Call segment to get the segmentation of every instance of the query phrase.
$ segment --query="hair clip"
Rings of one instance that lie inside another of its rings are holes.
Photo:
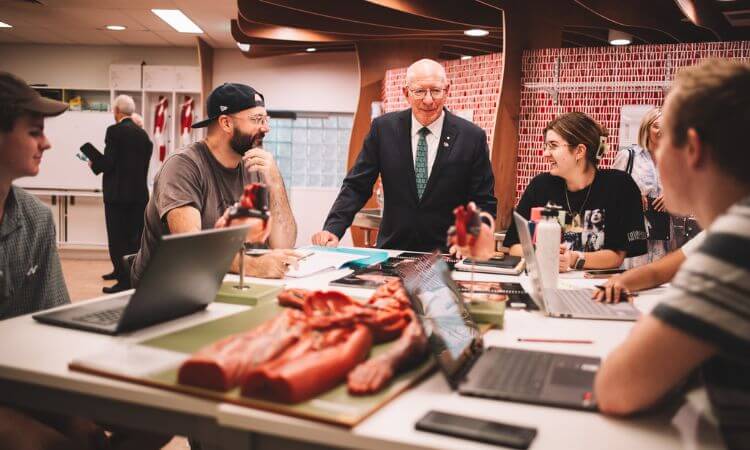
[[[607,136],[600,136],[600,141],[599,146],[596,153],[596,157],[597,161],[601,159],[606,152],[607,152],[609,148],[609,144],[607,142]]]

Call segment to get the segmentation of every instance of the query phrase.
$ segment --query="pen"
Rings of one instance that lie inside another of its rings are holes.
[[[304,255],[297,259],[298,262],[306,259],[314,254],[314,252],[311,252],[305,255]]]
[[[518,342],[545,343],[553,343],[576,344],[593,344],[593,340],[586,340],[564,339],[555,339],[533,338],[517,338]]]

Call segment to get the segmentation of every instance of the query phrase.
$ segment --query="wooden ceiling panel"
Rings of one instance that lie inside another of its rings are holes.
[[[252,50],[244,54],[248,57],[262,57],[282,52],[284,48],[293,53],[311,46],[323,51],[353,51],[357,42],[421,41],[432,42],[444,47],[442,51],[445,55],[484,54],[502,51],[501,13],[494,8],[480,7],[469,14],[460,12],[464,7],[454,2],[436,1],[432,16],[415,15],[412,11],[395,9],[393,2],[373,2],[365,0],[349,0],[345,2],[327,1],[313,2],[298,0],[238,0],[238,18],[232,21],[231,35],[239,42],[254,44]],[[483,26],[491,33],[484,37],[469,37],[463,34],[468,25],[455,20],[455,16],[462,20],[472,16],[473,23],[488,24],[491,16],[496,18],[492,26]],[[418,9],[427,5],[409,0],[409,5]],[[481,15],[483,22],[476,22]]]
[[[485,28],[490,29],[499,27],[502,22],[502,13],[496,8],[488,6],[482,2],[474,0],[464,0],[460,1],[448,0],[367,0],[367,2],[395,10],[405,12],[419,17],[459,24],[467,28]]]
[[[458,21],[453,17],[445,18],[433,18],[416,15],[406,10],[381,5],[376,2],[370,2],[362,0],[353,0],[339,1],[331,0],[325,1],[293,0],[262,0],[263,4],[282,6],[288,9],[304,12],[310,15],[323,16],[333,18],[344,18],[350,21],[364,24],[383,25],[406,29],[412,28],[421,29],[443,29],[458,26],[462,28],[466,28],[465,24]],[[255,12],[251,9],[243,8],[244,0],[238,0],[240,12],[250,18]],[[457,2],[451,2],[454,6],[454,15],[459,13],[456,11],[464,6]],[[487,27],[500,27],[501,20],[497,22]],[[484,17],[482,22],[487,22],[488,17]],[[410,2],[400,2],[405,4]]]
[[[422,33],[462,33],[466,27],[454,24],[429,22],[422,25],[430,25],[421,28],[418,24],[408,23],[401,26],[397,26],[386,20],[378,23],[371,18],[367,21],[362,21],[355,18],[343,17],[335,17],[266,3],[261,0],[245,0],[240,4],[239,13],[240,17],[252,22],[290,27],[311,28],[320,31],[336,34],[340,33],[347,34],[376,36],[392,36],[407,33],[411,34]]]

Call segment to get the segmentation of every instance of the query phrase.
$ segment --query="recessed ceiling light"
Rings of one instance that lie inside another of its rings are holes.
[[[2,22],[0,22],[0,28],[12,28],[12,25]]]
[[[468,60],[472,58],[472,56],[470,55],[462,55],[460,59],[463,60]]]
[[[183,33],[203,33],[203,30],[199,27],[179,9],[152,9],[150,10],[177,31]]]
[[[618,46],[628,45],[632,43],[632,36],[624,32],[617,30],[610,29],[608,33],[608,40],[611,45]]]
[[[105,27],[107,30],[116,31],[122,31],[126,29],[126,27],[121,25],[108,25]]]
[[[464,31],[464,34],[468,36],[475,37],[481,37],[489,35],[489,31],[481,29],[469,29]]]
[[[247,43],[243,43],[237,42],[237,45],[239,49],[243,52],[247,52],[250,50],[251,46],[251,45]]]
[[[306,52],[316,52],[317,50],[317,49],[313,47],[310,47],[306,49]]]

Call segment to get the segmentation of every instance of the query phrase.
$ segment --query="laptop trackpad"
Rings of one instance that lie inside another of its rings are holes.
[[[581,368],[555,367],[550,380],[551,385],[556,385],[569,387],[590,388],[593,384],[595,372],[591,371],[583,370]]]

